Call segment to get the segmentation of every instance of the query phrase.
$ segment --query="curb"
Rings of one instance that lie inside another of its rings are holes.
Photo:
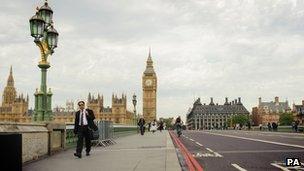
[[[182,153],[185,159],[187,164],[190,171],[203,171],[203,169],[196,160],[187,149],[181,142],[172,132],[173,131],[168,132],[170,133],[171,137]]]

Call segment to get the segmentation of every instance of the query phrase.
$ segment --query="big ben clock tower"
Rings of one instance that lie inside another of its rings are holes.
[[[157,93],[156,95],[157,89],[157,77],[153,67],[153,63],[151,55],[151,51],[149,49],[149,54],[146,64],[147,62],[146,68],[143,74],[142,80],[143,94],[143,115],[146,122],[150,122],[156,119],[156,103]]]

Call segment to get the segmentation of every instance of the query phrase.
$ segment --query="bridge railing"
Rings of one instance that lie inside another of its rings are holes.
[[[125,125],[116,124],[114,125],[113,126],[114,131],[113,138],[116,138],[125,136],[135,134],[138,132],[138,128],[137,126]]]
[[[278,126],[277,131],[280,132],[295,132],[292,128],[292,126]],[[304,126],[303,125],[299,125],[298,128],[298,132],[302,132],[303,134],[304,130]],[[255,131],[260,131],[260,127],[258,126],[254,126],[251,128]],[[268,131],[268,127],[266,126],[262,126],[262,131]],[[271,130],[273,131],[272,128]]]
[[[117,138],[130,135],[138,133],[137,132],[137,127],[135,126],[126,125],[118,124],[113,124],[113,122],[109,121],[95,121],[96,124],[98,128],[99,139],[98,137],[97,141],[108,141]],[[67,148],[76,146],[77,140],[77,135],[75,135],[73,131],[74,129],[74,124],[72,123],[66,123],[66,146]]]
[[[75,146],[77,141],[77,135],[74,134],[74,124],[72,123],[66,123],[66,146],[67,148]]]

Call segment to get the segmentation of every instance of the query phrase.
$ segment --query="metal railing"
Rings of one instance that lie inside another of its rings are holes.
[[[114,126],[113,122],[109,121],[95,121],[95,125],[96,124],[98,128],[98,132],[96,132],[92,133],[96,135],[93,135],[98,137],[98,138],[94,140],[91,141],[97,145],[95,146],[105,146],[116,143],[113,139],[121,137],[130,135],[138,133],[137,132],[137,126],[133,126],[116,124]],[[66,126],[66,147],[73,147],[76,145],[77,141],[77,135],[75,135],[73,131],[74,129],[74,124],[72,123],[67,123]]]
[[[72,124],[68,123],[67,125],[66,123],[66,146],[67,148],[72,147],[74,147],[76,145],[77,141],[77,135],[74,134],[74,124]]]

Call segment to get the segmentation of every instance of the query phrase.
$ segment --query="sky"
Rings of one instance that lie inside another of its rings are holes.
[[[262,97],[263,101],[273,101],[275,96],[279,96],[281,101],[288,100],[290,104],[294,103],[299,104],[303,98],[304,92],[304,38],[304,1],[298,0],[231,0],[227,1],[213,0],[114,0],[59,0],[49,0],[49,5],[54,11],[54,25],[59,34],[58,46],[50,59],[51,67],[48,71],[47,85],[53,90],[53,106],[65,106],[66,100],[86,100],[89,92],[104,94],[104,106],[111,106],[111,99],[112,93],[120,94],[125,93],[128,99],[128,109],[132,112],[132,94],[136,94],[138,98],[137,110],[142,114],[142,91],[141,82],[150,46],[155,70],[158,78],[157,101],[157,117],[175,117],[179,115],[184,117],[196,98],[200,97],[203,103],[210,103],[210,97],[214,98],[215,103],[223,104],[226,96],[231,100],[241,97],[244,105],[250,111],[258,102],[258,97]],[[5,86],[9,72],[9,68],[12,64],[17,92],[30,95],[30,107],[33,107],[34,93],[36,88],[40,87],[40,72],[37,65],[40,58],[39,51],[30,35],[29,20],[35,13],[35,7],[44,5],[42,0],[1,0],[0,11],[0,96]]]

